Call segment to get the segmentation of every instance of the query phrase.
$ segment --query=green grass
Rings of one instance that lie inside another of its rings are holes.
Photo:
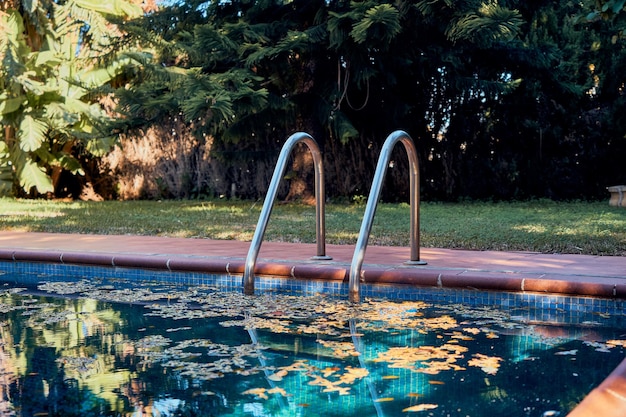
[[[511,202],[421,203],[421,246],[481,250],[526,251],[604,255],[626,255],[626,209],[609,207],[607,202],[558,202],[541,200],[528,202]],[[103,202],[23,200],[0,198],[0,230],[72,233],[151,235],[196,238],[251,240],[263,202],[218,200],[212,201],[107,201]],[[315,242],[315,211],[313,207],[295,204],[276,204],[269,222],[265,236],[266,241],[307,242]],[[370,245],[408,246],[409,208],[408,204],[379,204],[369,242]],[[329,204],[326,209],[326,235],[328,244],[354,244],[357,239],[365,205]]]

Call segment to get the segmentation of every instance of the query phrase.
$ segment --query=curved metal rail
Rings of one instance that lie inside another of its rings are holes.
[[[243,280],[244,294],[253,294],[255,285],[254,270],[259,251],[278,190],[279,183],[284,174],[289,155],[296,144],[302,142],[307,145],[312,154],[314,164],[315,176],[316,218],[316,229],[317,255],[311,258],[318,260],[328,260],[333,259],[325,254],[325,197],[324,180],[322,156],[316,141],[308,134],[298,131],[289,137],[281,150],[268,190],[264,203],[246,259]]]
[[[420,244],[419,215],[419,169],[416,150],[412,140],[408,134],[403,131],[398,130],[389,135],[383,145],[376,169],[354,253],[351,264],[349,279],[349,297],[351,301],[359,301],[361,270],[370,233],[377,205],[392,151],[397,142],[401,142],[406,150],[409,162],[410,188],[410,260],[404,264],[417,265],[423,265],[427,263],[420,260],[419,248]]]

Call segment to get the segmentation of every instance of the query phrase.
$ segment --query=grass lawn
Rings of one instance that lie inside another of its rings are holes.
[[[626,209],[607,206],[608,202],[555,202],[547,200],[524,202],[509,202],[421,203],[421,247],[433,247],[484,250],[526,251],[604,255],[626,255]],[[107,201],[103,202],[24,200],[0,198],[0,230],[12,230],[69,233],[156,235],[176,237],[251,240],[263,202],[222,200],[200,201]],[[307,205],[276,203],[265,236],[265,241],[315,242],[315,208]],[[379,204],[369,242],[370,245],[408,246],[409,205],[403,204]],[[328,244],[354,244],[357,239],[365,205],[328,204],[326,208],[326,235]]]

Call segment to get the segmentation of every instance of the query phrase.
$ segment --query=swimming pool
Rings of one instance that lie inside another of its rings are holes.
[[[618,300],[386,286],[364,286],[364,303],[351,304],[342,297],[347,289],[337,282],[260,278],[257,296],[245,296],[240,293],[241,277],[66,265],[2,262],[1,314],[2,411],[7,415],[128,415],[139,413],[169,415],[363,415],[502,416],[537,416],[548,413],[565,415],[624,358],[624,303]]]

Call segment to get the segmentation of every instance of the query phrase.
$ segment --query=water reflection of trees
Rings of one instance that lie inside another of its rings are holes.
[[[29,296],[9,296],[0,292],[0,301],[2,341],[0,345],[0,409],[10,416],[18,408],[23,416],[41,412],[63,416],[96,414],[153,415],[165,409],[178,415],[199,415],[200,410],[228,410],[246,402],[233,398],[274,385],[295,398],[316,398],[320,393],[319,384],[312,384],[312,378],[328,387],[370,398],[381,409],[401,413],[403,401],[375,402],[378,395],[384,400],[406,396],[407,386],[414,387],[415,394],[443,407],[451,401],[463,402],[469,395],[508,408],[512,403],[531,404],[543,390],[550,393],[559,382],[567,380],[572,368],[555,366],[555,353],[567,347],[571,340],[602,339],[602,331],[587,327],[552,325],[543,326],[523,324],[500,311],[451,305],[426,313],[426,304],[376,303],[369,307],[360,305],[357,320],[355,310],[335,305],[334,311],[319,298],[303,298],[282,306],[256,298],[253,315],[238,316],[228,307],[231,317],[199,320],[186,317],[185,302],[163,301],[166,313],[152,304],[148,318],[143,305],[117,304],[72,297],[41,298],[35,304]],[[560,387],[565,410],[581,398],[581,388],[600,381],[609,371],[605,370],[580,371],[576,381]],[[472,365],[477,352],[501,360],[501,370],[485,371],[485,365]],[[347,387],[348,369],[368,369],[367,385],[356,382]],[[291,407],[271,397],[261,405],[265,411]],[[579,353],[578,359],[588,363],[594,360],[593,349]],[[293,319],[296,311],[313,311],[313,317]],[[218,321],[225,327],[236,327],[235,332],[214,331]],[[402,387],[380,376],[391,374],[402,381]],[[328,364],[329,376],[321,377],[325,370],[316,368],[321,363]],[[492,344],[500,335],[510,342]],[[517,386],[510,384],[510,378],[522,378]],[[258,373],[259,379],[238,378]],[[339,396],[333,404],[339,408],[343,397]],[[222,299],[215,302],[223,309],[226,303]],[[210,342],[213,337],[219,338],[221,343]],[[168,317],[176,309],[176,319]]]
[[[0,346],[0,394],[0,412],[4,415],[12,415],[19,408],[21,416],[47,412],[51,415],[67,416],[96,414],[100,415],[115,411],[122,412],[131,409],[136,398],[120,396],[116,391],[131,393],[125,386],[132,386],[133,374],[126,368],[118,368],[120,362],[133,363],[133,349],[125,349],[125,342],[130,337],[120,331],[126,327],[127,323],[121,312],[104,303],[89,299],[77,298],[44,298],[35,304],[31,298],[4,294],[0,299],[6,313],[1,329],[2,339]],[[141,315],[129,315],[134,319],[143,320]]]
[[[0,413],[3,417],[16,415],[29,416],[45,413],[50,416],[128,415],[149,416],[176,411],[177,415],[195,415],[200,410],[214,411],[216,407],[225,408],[220,403],[223,395],[217,394],[214,401],[195,397],[189,390],[189,380],[162,368],[157,361],[146,360],[137,344],[147,335],[161,335],[169,326],[169,321],[159,322],[159,318],[145,318],[143,305],[116,304],[72,296],[36,297],[15,294],[11,291],[0,291],[0,313],[4,313],[0,328],[2,339],[0,343]],[[161,346],[149,346],[150,353],[157,354],[170,344],[170,339],[162,338],[168,342]],[[177,399],[175,395],[185,396],[185,401]],[[158,397],[167,392],[167,398]]]

